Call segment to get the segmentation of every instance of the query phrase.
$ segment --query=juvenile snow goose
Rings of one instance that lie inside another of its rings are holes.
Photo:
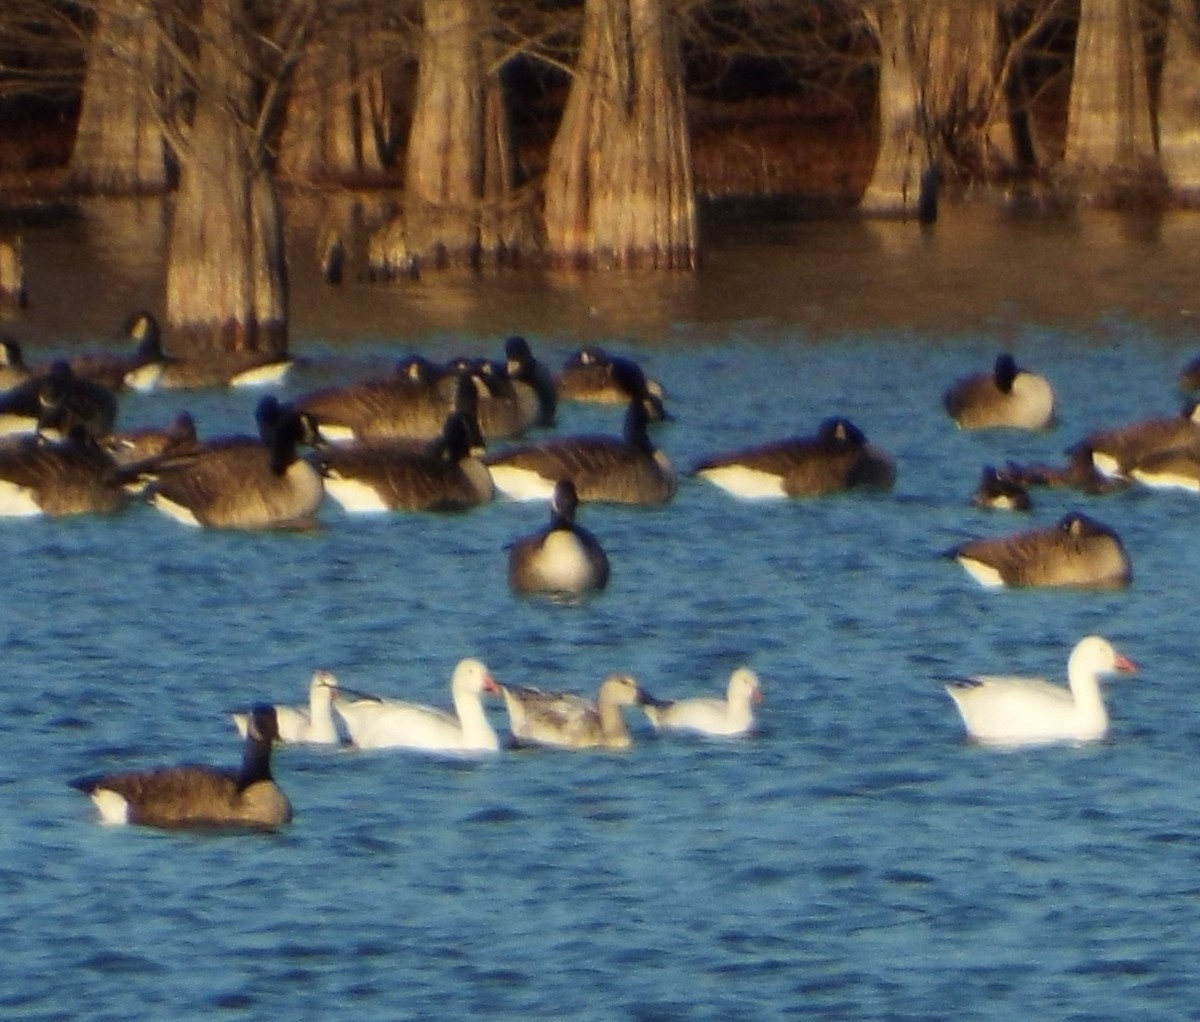
[[[12,389],[29,379],[32,374],[24,361],[22,350],[19,342],[12,338],[4,335],[0,335],[0,392]]]
[[[222,438],[205,445],[198,453],[167,459],[155,465],[147,494],[153,506],[186,525],[255,530],[311,527],[325,492],[321,476],[315,467],[298,455],[298,444],[314,444],[321,438],[311,417],[281,408],[273,396],[260,400],[257,412],[260,434],[257,440],[247,437]]]
[[[452,409],[454,389],[447,393],[442,386],[443,370],[422,356],[412,355],[400,360],[389,375],[371,377],[343,385],[316,390],[292,400],[291,406],[316,417],[324,437],[330,441],[396,439],[432,440],[439,435],[447,414]]]
[[[1024,485],[1005,470],[998,470],[990,464],[983,469],[979,483],[971,499],[972,506],[984,509],[1026,511],[1031,508],[1031,501],[1028,491]]]
[[[1117,588],[1127,586],[1131,579],[1131,565],[1122,543],[1112,529],[1078,512],[1070,512],[1052,527],[1027,531],[1001,538],[973,540],[957,547],[950,553],[968,573],[985,587],[1062,587]]]
[[[333,703],[338,691],[338,680],[331,672],[320,670],[313,673],[309,688],[309,702],[307,706],[274,705],[278,733],[277,740],[284,744],[340,744],[340,739],[333,713]],[[252,713],[233,713],[232,717],[235,727],[244,739],[248,736]]]
[[[612,355],[600,347],[584,347],[568,358],[556,380],[559,396],[564,400],[601,404],[627,404],[630,399],[636,398],[646,403],[650,421],[658,421],[666,417],[663,387],[656,381],[647,379],[641,367],[633,360],[623,356]]]
[[[1013,428],[1032,430],[1044,429],[1052,425],[1054,416],[1054,394],[1051,385],[1044,377],[1020,368],[1011,354],[1003,353],[996,358],[992,372],[971,375],[957,381],[945,392],[943,400],[946,411],[961,429]]]
[[[50,516],[55,517],[93,513],[109,513],[122,509],[129,499],[116,476],[116,465],[85,429],[76,425],[63,440],[50,441],[37,437],[15,437],[0,445],[0,517]]]
[[[275,829],[292,821],[291,803],[272,778],[270,767],[271,744],[278,736],[275,709],[263,704],[254,709],[244,746],[241,768],[236,771],[198,765],[184,765],[82,778],[70,782],[70,786],[89,795],[99,810],[101,822],[108,824],[132,824],[171,829]]]
[[[867,441],[865,435],[846,418],[835,417],[822,421],[815,435],[773,442],[706,459],[696,466],[693,473],[735,496],[747,499],[816,497],[860,487],[888,490],[894,485],[895,467],[890,457]]]
[[[646,704],[651,699],[631,676],[615,673],[602,681],[595,701],[571,693],[547,692],[531,687],[501,685],[510,723],[510,732],[515,743],[568,748],[628,748],[632,742],[622,714],[622,707]]]
[[[404,748],[431,752],[466,753],[493,752],[499,749],[498,738],[486,716],[482,703],[482,694],[497,692],[497,684],[484,664],[476,659],[463,659],[455,668],[450,683],[454,712],[409,702],[369,697],[352,700],[338,697],[333,707],[343,722],[353,744],[361,749]]]
[[[733,737],[745,735],[753,730],[755,722],[754,706],[762,701],[762,692],[758,674],[746,667],[739,667],[732,672],[728,684],[725,698],[707,697],[695,697],[672,701],[655,701],[644,706],[644,711],[657,730],[674,730],[692,732],[718,737]]]
[[[462,412],[453,412],[447,417],[441,439],[414,451],[407,441],[367,441],[329,445],[322,450],[319,460],[328,496],[350,513],[394,511],[460,511],[491,501],[494,488],[488,470],[471,449],[471,424]]]
[[[1078,447],[1090,452],[1093,465],[1105,476],[1127,477],[1132,466],[1157,453],[1175,448],[1200,444],[1200,402],[1191,402],[1178,416],[1143,420],[1109,430],[1096,432],[1085,438]]]
[[[580,501],[644,505],[659,505],[670,501],[676,490],[675,474],[665,454],[654,446],[647,432],[648,419],[643,403],[631,401],[626,413],[623,438],[595,435],[580,435],[549,440],[513,448],[485,458],[497,490],[514,500],[544,500],[550,498],[558,481],[567,478],[573,483]]]
[[[1037,678],[988,676],[971,677],[947,686],[971,739],[982,744],[1012,746],[1061,742],[1087,742],[1101,739],[1107,734],[1109,723],[1099,684],[1101,676],[1118,672],[1129,673],[1137,670],[1132,662],[1114,649],[1110,642],[1100,636],[1088,636],[1076,643],[1068,661],[1068,689]]]
[[[508,573],[510,587],[520,594],[541,594],[557,599],[572,599],[606,588],[609,574],[608,558],[599,542],[592,533],[575,522],[578,500],[574,485],[570,480],[560,480],[555,487],[551,503],[551,519],[547,528],[516,540],[510,551]]]

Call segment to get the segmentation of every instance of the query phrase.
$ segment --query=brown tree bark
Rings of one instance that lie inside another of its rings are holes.
[[[1160,155],[1168,186],[1176,200],[1190,205],[1200,203],[1200,13],[1194,0],[1172,0],[1160,96],[1159,120]]]
[[[1065,151],[1059,176],[1062,183],[1078,201],[1101,204],[1122,204],[1156,194],[1162,187],[1161,171],[1155,147],[1139,0],[1082,0],[1075,47]]]
[[[169,186],[165,141],[156,104],[161,77],[157,33],[151,6],[144,0],[130,0],[126,5],[102,5],[96,11],[96,22],[88,48],[79,121],[69,167],[69,182],[77,189],[104,194],[160,193]]]
[[[24,308],[28,302],[24,276],[23,243],[20,236],[14,237],[0,237],[0,313],[10,313]]]
[[[553,263],[585,267],[694,268],[699,257],[690,142],[686,116],[683,72],[676,27],[662,0],[585,0],[582,45],[562,121],[550,153],[545,186],[546,249]]]

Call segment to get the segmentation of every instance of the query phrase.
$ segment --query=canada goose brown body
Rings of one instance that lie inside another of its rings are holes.
[[[1129,470],[1130,478],[1140,484],[1153,488],[1182,489],[1200,494],[1200,441],[1190,444],[1148,454],[1132,464]]]
[[[971,499],[972,506],[985,509],[1027,511],[1033,506],[1028,491],[1022,483],[1004,470],[999,470],[989,465],[982,470],[980,481]]]
[[[572,693],[547,692],[532,687],[500,685],[510,720],[510,730],[515,743],[570,748],[627,748],[633,743],[622,715],[622,707],[645,705],[650,699],[633,678],[627,675],[614,674],[604,680],[594,701]]]
[[[189,412],[182,411],[165,427],[144,427],[112,433],[102,441],[102,446],[119,466],[150,465],[163,459],[186,454],[197,453],[201,447],[194,419]]]
[[[487,468],[471,449],[471,424],[461,412],[453,412],[447,419],[440,439],[419,450],[413,450],[406,441],[368,441],[328,445],[321,453],[319,461],[328,495],[348,511],[462,511],[490,501],[493,495],[493,484]]]
[[[1024,465],[1009,462],[1002,472],[1011,481],[1026,487],[1074,488],[1090,494],[1098,494],[1126,488],[1128,480],[1106,476],[1097,469],[1093,462],[1091,449],[1083,445],[1077,445],[1068,452],[1068,460],[1064,465],[1058,466],[1039,463]]]
[[[166,514],[193,526],[247,529],[311,528],[325,492],[319,470],[299,456],[298,445],[315,443],[320,439],[311,417],[281,408],[273,397],[267,397],[259,405],[260,439],[245,437],[222,438],[205,445],[197,452],[163,460],[153,467],[147,493],[151,503]]]
[[[1119,588],[1129,584],[1132,574],[1131,565],[1123,544],[1112,529],[1080,513],[1071,512],[1052,527],[1026,531],[1002,538],[974,540],[957,547],[950,553],[969,573],[985,586]]]
[[[735,495],[745,497],[816,497],[860,487],[887,490],[895,484],[895,467],[890,457],[867,441],[863,433],[846,418],[834,417],[823,421],[814,435],[777,441],[706,459],[695,467],[694,474]]]
[[[43,515],[56,517],[80,514],[113,512],[125,507],[128,498],[116,475],[116,464],[81,427],[76,427],[62,440],[50,441],[28,436],[11,438],[0,444],[0,515],[9,516]]]
[[[81,427],[94,437],[103,437],[112,431],[117,420],[118,402],[114,393],[97,383],[77,377],[66,360],[57,360],[46,372],[32,376],[24,382],[0,395],[0,434],[41,432],[65,435],[76,427]]]
[[[1011,354],[1003,353],[997,357],[992,372],[970,375],[956,382],[944,394],[943,403],[950,416],[961,429],[1015,428],[1036,430],[1046,428],[1054,423],[1054,392],[1047,380],[1018,366]]]
[[[545,529],[515,541],[510,551],[508,576],[510,587],[516,592],[524,594],[542,594],[557,598],[577,597],[606,588],[609,576],[609,561],[600,543],[592,533],[575,522],[578,500],[574,485],[568,480],[562,480],[556,485],[551,504],[551,521]]]
[[[568,479],[573,482],[579,501],[643,505],[660,505],[670,501],[676,490],[676,478],[667,456],[654,446],[647,432],[647,414],[641,403],[631,401],[626,413],[624,436],[620,438],[598,435],[566,437],[517,447],[485,458],[498,491],[514,499],[548,499],[559,480]]]
[[[1106,476],[1127,476],[1132,466],[1157,453],[1175,448],[1200,444],[1200,401],[1191,404],[1175,417],[1147,419],[1113,429],[1096,432],[1086,437],[1079,447],[1090,452],[1092,461],[1096,468]]]
[[[89,795],[97,805],[104,823],[141,825],[169,829],[208,829],[212,828],[275,829],[292,821],[292,804],[274,781],[270,769],[271,745],[278,735],[273,707],[257,706],[251,716],[240,769],[228,770],[200,765],[183,765],[81,778],[70,782],[70,786]]]
[[[658,421],[666,417],[663,387],[656,381],[648,380],[640,366],[632,359],[610,354],[600,347],[584,347],[568,358],[556,380],[556,386],[561,399],[586,403],[626,405],[632,398],[646,402],[649,421]]]

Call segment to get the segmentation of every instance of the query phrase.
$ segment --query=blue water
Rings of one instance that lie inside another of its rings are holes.
[[[1099,497],[1039,490],[1030,516],[973,510],[967,502],[985,462],[1058,459],[1087,430],[1178,409],[1174,380],[1192,340],[1110,311],[1068,327],[983,309],[976,326],[935,329],[901,323],[810,334],[777,315],[714,324],[680,318],[647,345],[598,317],[593,334],[638,357],[667,388],[676,419],[654,435],[680,469],[705,454],[812,429],[826,414],[846,414],[898,461],[896,492],[790,503],[741,503],[690,479],[663,510],[584,506],[580,519],[602,539],[614,567],[608,592],[578,608],[519,601],[506,590],[506,542],[543,524],[545,507],[499,503],[459,516],[347,517],[327,507],[316,535],[246,535],[189,531],[144,507],[101,519],[1,522],[0,800],[0,1017],[25,1020],[392,1019],[1067,1019],[1195,1017],[1200,978],[1193,937],[1200,928],[1200,823],[1194,782],[1200,746],[1195,606],[1200,506],[1191,495],[1135,492]],[[467,764],[402,753],[283,748],[274,770],[297,810],[294,825],[276,836],[197,836],[98,826],[90,803],[64,783],[77,774],[182,761],[234,764],[240,752],[226,711],[256,700],[302,702],[313,669],[330,667],[347,686],[444,705],[454,662],[479,655],[501,680],[591,693],[604,674],[626,669],[661,698],[721,690],[736,664],[754,666],[766,690],[759,735],[736,743],[658,738],[631,712],[636,745],[626,753],[509,752]],[[968,745],[942,679],[975,671],[1063,676],[1070,646],[1089,631],[1107,634],[1142,670],[1107,687],[1113,732],[1098,745],[998,752]],[[985,592],[940,554],[958,540],[1050,523],[1077,507],[1117,529],[1133,559],[1134,584],[1121,593]],[[944,417],[939,395],[952,378],[988,366],[1003,345],[1055,382],[1062,422],[1049,434],[962,434]],[[509,318],[489,334],[398,328],[330,344],[316,327],[293,342],[314,360],[284,392],[290,394],[405,351],[498,353]],[[165,422],[184,403],[207,434],[251,428],[252,393],[128,396],[121,423]],[[618,431],[619,410],[564,405],[559,431]],[[527,332],[536,353],[557,366],[576,345],[563,334]]]

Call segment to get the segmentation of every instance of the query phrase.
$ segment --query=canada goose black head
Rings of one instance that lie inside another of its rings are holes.
[[[997,470],[995,466],[989,465],[983,469],[978,487],[971,500],[973,506],[981,508],[990,508],[1026,511],[1031,508],[1031,500],[1027,489],[1022,483],[1009,469]]]
[[[551,500],[551,529],[557,528],[568,527],[574,524],[578,506],[578,497],[575,485],[570,479],[561,479],[555,485]]]
[[[867,441],[864,433],[849,420],[843,417],[828,417],[819,424],[816,436],[822,446],[832,449],[840,449],[848,447],[859,448],[864,447]]]
[[[629,397],[645,406],[647,421],[671,421],[673,417],[666,410],[660,394],[651,388],[641,367],[634,360],[618,356],[613,356],[608,359],[609,373],[612,380]]]
[[[139,350],[145,345],[161,350],[161,331],[158,321],[154,315],[146,310],[138,310],[131,314],[125,321],[122,328],[124,334],[130,339],[137,343]]]
[[[413,384],[424,385],[434,385],[442,375],[442,368],[427,358],[418,354],[412,354],[401,359],[395,364],[394,375],[408,379]]]
[[[48,372],[36,381],[36,397],[38,430],[56,430],[64,436],[74,424],[81,424],[94,435],[103,436],[111,432],[117,414],[117,400],[112,392],[100,384],[78,377],[65,359],[57,359],[51,365]]]
[[[433,443],[433,451],[444,460],[451,462],[459,462],[471,455],[477,444],[482,447],[482,439],[479,434],[478,423],[460,411],[453,411],[448,415],[439,438]]]
[[[0,335],[0,369],[28,372],[24,359],[22,349],[18,341],[8,335]]]
[[[504,346],[507,372],[512,378],[530,380],[536,363],[535,359],[528,343],[525,338],[513,335],[506,340]]]
[[[993,371],[993,378],[998,390],[1006,394],[1012,391],[1014,380],[1020,371],[1012,354],[1006,352],[998,355],[995,361]]]

